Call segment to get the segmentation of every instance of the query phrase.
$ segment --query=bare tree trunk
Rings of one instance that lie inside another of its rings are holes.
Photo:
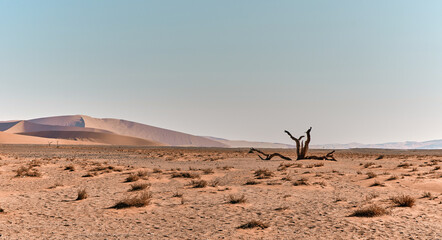
[[[306,156],[308,152],[311,139],[311,134],[312,127],[310,127],[306,132],[307,137],[305,142],[304,142],[300,140],[305,136],[300,136],[299,138],[295,138],[289,131],[285,130],[285,134],[286,132],[292,140],[295,141],[296,144],[297,160],[308,159],[324,160],[337,161],[333,156],[334,151],[333,151],[329,153],[324,156]]]

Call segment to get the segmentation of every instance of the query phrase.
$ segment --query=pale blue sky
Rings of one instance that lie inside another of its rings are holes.
[[[99,117],[121,118],[198,135],[207,135],[232,139],[258,140],[291,143],[282,130],[291,130],[297,135],[313,125],[313,144],[358,142],[373,143],[392,141],[442,139],[442,1],[436,1],[250,1],[229,0],[225,1],[167,1],[89,1],[40,1],[0,0],[0,120],[25,119],[55,115],[84,114]]]

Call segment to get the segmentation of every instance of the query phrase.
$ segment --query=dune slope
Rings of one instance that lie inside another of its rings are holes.
[[[92,142],[102,144],[120,145],[143,146],[162,146],[163,144],[157,142],[151,141],[144,139],[127,136],[124,136],[111,133],[97,132],[73,131],[42,131],[38,132],[21,133],[21,135],[41,137],[46,138],[67,139],[71,140]]]

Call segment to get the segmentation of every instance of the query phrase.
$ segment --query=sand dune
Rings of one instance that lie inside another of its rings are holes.
[[[15,125],[10,126],[10,128],[3,130],[2,131],[10,133],[24,133],[31,132],[52,131],[76,131],[97,132],[103,132],[110,133],[109,131],[98,129],[80,127],[70,126],[61,126],[47,125],[35,123],[28,121],[19,121],[14,124]]]
[[[45,138],[32,136],[28,136],[9,133],[4,132],[0,132],[0,144],[42,144],[46,145],[50,142],[54,142],[54,139]],[[60,139],[61,140],[57,140],[59,144],[64,145],[70,145],[87,144],[79,141],[74,141],[70,140]]]
[[[144,146],[160,146],[165,145],[160,143],[144,139],[126,136],[119,135],[111,133],[96,132],[74,131],[42,131],[38,132],[21,133],[21,135],[33,136],[46,138],[67,139],[71,140],[80,141],[90,142],[102,144],[121,145]]]
[[[184,133],[151,126],[134,122],[123,120],[106,118],[102,119],[81,115],[76,115],[74,116],[68,116],[52,117],[30,120],[30,122],[48,125],[75,127],[85,127],[106,130],[121,135],[139,138],[161,143],[172,146],[184,146],[207,147],[229,147],[222,143],[203,137],[196,136]]]

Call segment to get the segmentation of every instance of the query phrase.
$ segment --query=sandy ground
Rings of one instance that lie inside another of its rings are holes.
[[[335,153],[338,162],[312,160],[294,161],[284,161],[276,159],[262,161],[245,149],[192,148],[81,146],[62,146],[0,145],[0,206],[4,211],[0,216],[0,239],[442,239],[442,169],[442,151],[350,150],[340,150]],[[129,174],[147,170],[147,176],[142,176],[136,183],[149,183],[152,200],[148,206],[121,209],[110,208],[119,200],[140,193],[129,191],[132,183],[125,182]],[[383,207],[389,211],[387,215],[371,218],[350,216],[355,210],[372,204]],[[413,207],[397,207],[389,198],[404,194],[417,199]],[[183,172],[200,175],[193,180],[206,180],[209,185],[203,188],[195,188],[188,184],[193,179],[171,176]],[[22,166],[29,166],[41,173],[41,177],[17,176],[16,170]],[[269,226],[265,228],[238,229],[239,226],[253,220],[260,221]],[[268,169],[274,175],[260,179],[253,174],[259,169]],[[245,203],[229,204],[229,195],[246,197]],[[77,191],[85,188],[89,197],[77,201]],[[293,150],[276,150],[287,155],[294,156]],[[300,178],[305,178],[306,185],[294,185]],[[75,171],[65,170],[66,166],[73,165]],[[371,186],[376,180],[385,186]],[[319,154],[325,151],[312,150],[312,154]],[[378,175],[369,179],[368,172]],[[258,184],[244,185],[252,180]],[[280,166],[293,163],[302,165]],[[397,167],[404,163],[412,166]],[[183,197],[174,197],[178,192]],[[387,180],[394,176],[395,180]]]

